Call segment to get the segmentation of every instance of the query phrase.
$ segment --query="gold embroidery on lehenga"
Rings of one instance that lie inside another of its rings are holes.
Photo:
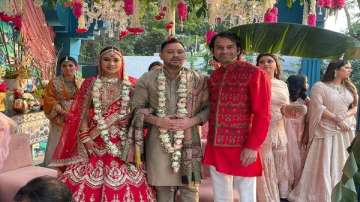
[[[133,194],[132,194],[129,186],[127,185],[126,189],[126,193],[123,198],[122,201],[123,202],[134,202],[135,200]]]
[[[74,200],[78,202],[85,202],[85,197],[84,188],[84,184],[82,183],[79,188],[73,195]]]

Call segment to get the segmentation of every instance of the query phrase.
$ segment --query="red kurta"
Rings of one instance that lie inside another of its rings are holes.
[[[270,121],[270,108],[271,84],[266,72],[247,62],[242,61],[238,61],[234,63],[214,71],[210,77],[209,82],[210,117],[209,118],[209,133],[203,163],[214,166],[219,172],[235,176],[260,176],[262,169],[260,159],[258,154],[256,162],[246,167],[242,166],[240,159],[240,155],[243,148],[248,148],[258,151],[266,137]]]

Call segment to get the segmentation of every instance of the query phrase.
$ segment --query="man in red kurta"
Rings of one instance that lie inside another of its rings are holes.
[[[209,46],[215,58],[222,66],[216,70],[211,74],[208,85],[209,89],[210,112],[209,123],[209,133],[203,163],[209,165],[213,185],[215,202],[226,201],[233,202],[233,185],[238,188],[240,199],[241,202],[256,202],[256,176],[260,176],[262,172],[262,168],[258,152],[259,149],[266,137],[270,120],[270,99],[271,91],[269,78],[264,71],[247,62],[239,60],[240,50],[240,44],[238,39],[235,35],[228,33],[220,33],[214,36]]]

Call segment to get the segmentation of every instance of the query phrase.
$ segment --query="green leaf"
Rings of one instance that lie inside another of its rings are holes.
[[[336,59],[344,56],[344,59],[353,59],[360,58],[360,41],[356,39],[343,34],[324,29],[306,26],[305,25],[289,23],[272,23],[268,24],[262,23],[257,23],[255,24],[249,24],[231,28],[229,31],[240,37],[241,47],[248,52],[266,52],[292,56],[327,59]]]

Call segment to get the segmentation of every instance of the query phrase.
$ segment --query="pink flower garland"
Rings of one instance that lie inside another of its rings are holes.
[[[72,12],[73,14],[77,19],[82,15],[83,11],[83,6],[81,1],[79,0],[73,0],[71,4],[72,8]]]
[[[264,16],[264,23],[277,23],[278,8],[277,7],[273,7],[273,8],[270,9],[270,8],[267,10]]]
[[[207,41],[207,44],[210,44],[211,40],[217,33],[211,29],[210,29],[205,33],[205,37],[204,35],[205,39],[206,43]]]
[[[309,14],[308,17],[307,22],[308,26],[315,27],[316,26],[316,22],[317,18],[315,14]]]
[[[324,8],[339,9],[343,8],[345,5],[345,0],[318,0],[317,3],[317,4],[320,8]]]
[[[7,86],[6,82],[2,82],[1,84],[0,82],[0,92],[6,92],[7,90]]]
[[[127,15],[129,15],[127,16],[133,15],[134,11],[134,0],[124,0],[124,10],[126,14]]]
[[[177,4],[177,8],[178,14],[180,21],[185,21],[187,18],[188,13],[188,9],[187,4],[183,1],[182,1]]]

